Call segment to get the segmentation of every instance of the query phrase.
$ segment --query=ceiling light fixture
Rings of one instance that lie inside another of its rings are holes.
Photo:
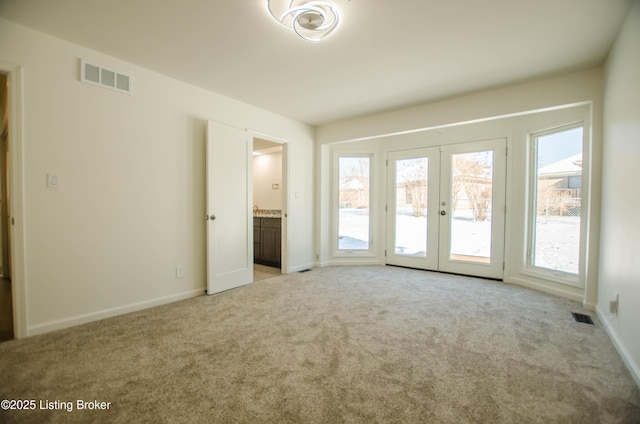
[[[314,42],[320,41],[332,33],[337,27],[339,20],[339,13],[335,5],[328,1],[320,0],[267,0],[268,9],[272,17],[283,25],[293,29],[297,35],[307,41]]]

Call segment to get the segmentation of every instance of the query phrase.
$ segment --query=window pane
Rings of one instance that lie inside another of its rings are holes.
[[[493,164],[493,151],[488,151],[476,152],[452,155],[451,206],[451,246],[450,259],[454,260],[485,263],[490,263],[491,251]]]
[[[396,160],[396,190],[395,245],[394,254],[399,255],[405,255],[423,258],[427,256],[427,213],[428,157],[402,160]]]
[[[581,212],[582,150],[583,129],[580,127],[542,136],[536,137],[535,142],[536,159],[535,174],[537,188],[535,194],[535,217],[533,234],[533,266],[555,270],[578,275],[579,265]]]
[[[338,162],[339,170],[339,183],[338,250],[368,250],[370,246],[370,199],[369,195],[370,189],[370,157],[340,157]]]

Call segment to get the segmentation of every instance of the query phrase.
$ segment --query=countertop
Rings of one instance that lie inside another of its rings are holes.
[[[282,211],[280,210],[264,210],[260,209],[258,210],[254,210],[253,217],[258,218],[282,218]]]

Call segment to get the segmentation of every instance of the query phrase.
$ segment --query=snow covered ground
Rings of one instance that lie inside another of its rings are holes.
[[[578,257],[580,238],[580,217],[567,217],[549,216],[546,220],[542,217],[537,224],[535,266],[578,274]],[[486,257],[490,257],[491,221],[474,221],[470,211],[456,211],[452,223],[452,254]],[[411,255],[424,255],[428,230],[426,218],[413,216],[411,209],[399,210],[397,218],[396,253]],[[369,213],[367,209],[340,209],[339,216],[340,229],[339,250],[368,250],[369,230]]]
[[[535,261],[536,266],[557,270],[569,273],[578,274],[579,268],[580,224],[580,217],[571,217],[549,216],[546,220],[546,224],[544,218],[539,219],[537,223]]]
[[[369,250],[369,209],[350,209],[344,208],[339,210],[339,250]]]

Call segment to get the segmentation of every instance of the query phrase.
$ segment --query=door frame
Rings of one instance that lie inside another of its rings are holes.
[[[438,267],[440,271],[502,280],[504,278],[505,258],[506,206],[506,191],[507,169],[506,165],[507,149],[506,138],[487,139],[441,146],[441,162],[440,201],[446,196],[446,202],[450,204],[450,197],[451,163],[445,164],[443,158],[447,155],[470,153],[493,150],[492,166],[491,245],[490,264],[477,263],[470,261],[452,260],[447,257],[451,247],[451,210],[449,204],[440,207],[446,214],[442,216],[439,227],[440,235],[440,251]],[[477,144],[484,147],[474,148]],[[443,233],[448,231],[449,237]],[[500,174],[504,178],[499,178]]]
[[[285,274],[289,272],[288,266],[289,260],[289,251],[288,247],[290,242],[289,237],[289,233],[288,207],[290,203],[289,194],[289,189],[290,185],[289,180],[290,171],[289,167],[290,143],[289,139],[267,133],[246,128],[252,139],[258,138],[282,145],[282,179],[281,183],[282,203],[281,232],[281,273]],[[252,174],[253,170],[251,168],[251,174],[249,177],[253,178]]]
[[[506,220],[507,141],[506,137],[486,140],[479,140],[390,151],[386,152],[387,212],[385,233],[386,239],[385,264],[401,266],[502,280],[504,276]],[[451,241],[444,233],[451,229],[450,200],[445,200],[446,206],[440,206],[444,196],[448,196],[450,190],[449,183],[451,166],[443,163],[446,155],[489,150],[494,151],[492,181],[494,193],[498,193],[498,197],[492,197],[492,212],[496,214],[492,219],[491,241],[492,243],[491,264],[484,264],[447,260]],[[428,185],[431,192],[437,188],[437,199],[432,196],[428,197],[428,244],[427,252],[432,251],[431,256],[422,260],[394,255],[395,241],[395,187],[390,186],[395,177],[390,174],[395,171],[395,166],[389,166],[389,161],[395,160],[395,156],[410,158],[415,157],[436,157],[437,150],[437,161],[430,159],[428,174]],[[498,251],[494,257],[494,246]],[[445,217],[439,213],[444,210]],[[499,174],[504,175],[501,180]],[[434,238],[438,241],[434,245]],[[448,220],[445,225],[444,219]]]
[[[438,270],[439,250],[438,246],[439,242],[439,196],[429,196],[429,193],[438,193],[440,188],[440,146],[433,147],[421,147],[397,151],[387,151],[386,163],[387,181],[386,191],[387,212],[386,221],[386,243],[385,247],[386,263],[391,265],[433,270]],[[396,216],[395,212],[397,205],[397,178],[396,160],[407,160],[424,157],[428,158],[427,181],[427,202],[426,209],[427,213],[426,222],[427,227],[426,252],[426,257],[419,257],[395,254],[396,242]]]
[[[289,238],[288,223],[289,187],[289,140],[284,138],[246,128],[242,129],[220,121],[207,120],[207,134],[209,134],[209,128],[213,125],[219,125],[238,132],[245,131],[248,145],[252,151],[253,142],[255,137],[282,145],[282,214],[281,237],[281,273],[288,273]],[[253,162],[251,153],[248,151],[248,159],[246,175],[247,181],[252,187],[247,187],[247,197],[251,207],[253,204],[252,188],[253,174]],[[250,260],[253,264],[253,221],[252,214],[249,214],[250,219],[247,220],[247,241],[250,252]],[[209,228],[211,223],[208,215],[214,212],[209,209],[209,200],[206,201],[207,233],[207,245],[210,241]],[[207,252],[207,291],[211,294],[216,294],[210,292],[211,283],[209,281],[209,258]],[[208,182],[209,165],[207,163],[207,176],[206,178]],[[209,197],[209,187],[207,181],[207,191],[206,193]],[[251,279],[247,284],[253,283],[253,275]],[[207,148],[209,148],[209,141],[207,140]]]
[[[9,226],[10,258],[13,312],[14,339],[27,337],[27,309],[25,296],[27,284],[25,261],[25,221],[23,163],[23,95],[23,67],[5,62],[0,62],[0,72],[7,74],[8,88],[7,93],[9,120],[8,118],[9,132],[8,145],[10,154],[8,173],[7,195],[11,202],[11,218],[12,225]]]

